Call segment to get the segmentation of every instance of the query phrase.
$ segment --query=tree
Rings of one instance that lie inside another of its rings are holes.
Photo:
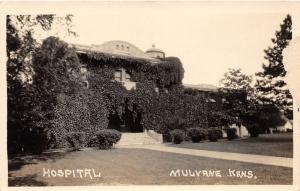
[[[225,73],[223,79],[220,80],[221,87],[220,92],[224,101],[223,104],[223,113],[222,115],[224,119],[227,119],[227,124],[240,123],[242,122],[242,117],[246,111],[249,103],[249,98],[253,97],[253,89],[251,85],[252,81],[252,77],[251,75],[247,75],[242,73],[241,69],[237,69],[229,68],[228,72]]]
[[[38,48],[33,56],[33,69],[34,71],[32,84],[34,92],[34,105],[32,115],[37,116],[33,124],[34,127],[41,130],[46,136],[50,137],[52,136],[51,132],[58,132],[54,130],[56,126],[52,124],[56,117],[55,112],[60,96],[76,94],[81,90],[80,81],[80,62],[74,49],[70,48],[68,44],[60,40],[56,37],[49,37],[44,40],[40,48]]]
[[[34,103],[33,102],[34,98],[31,84],[32,68],[32,56],[39,45],[39,43],[35,35],[44,31],[49,31],[52,27],[53,22],[57,21],[63,24],[63,22],[70,33],[71,34],[75,33],[69,29],[72,21],[72,16],[68,15],[65,17],[55,17],[55,15],[8,15],[6,18],[7,66],[7,92],[8,98],[7,102],[8,112],[7,124],[8,142],[8,153],[32,150],[37,150],[33,147],[40,145],[36,142],[31,142],[39,139],[37,137],[33,138],[32,135],[35,133],[32,128],[32,122],[33,118],[31,114]]]
[[[220,80],[220,83],[221,87],[228,89],[240,90],[244,90],[249,91],[253,88],[251,86],[252,80],[252,76],[248,75],[242,73],[240,68],[238,69],[229,68],[228,70],[229,71],[225,73],[223,79]]]
[[[283,112],[289,119],[293,119],[292,114],[293,110],[292,105],[292,96],[289,90],[285,81],[286,71],[284,67],[283,58],[283,50],[288,46],[289,42],[292,38],[292,20],[290,15],[287,15],[283,22],[280,26],[280,30],[275,32],[275,38],[271,39],[273,45],[268,48],[269,49],[264,50],[265,54],[265,58],[268,64],[263,64],[263,71],[256,73],[257,79],[255,86],[255,90],[257,97],[258,104],[273,105]]]

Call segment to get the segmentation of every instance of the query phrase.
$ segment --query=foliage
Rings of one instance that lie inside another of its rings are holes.
[[[221,129],[222,128],[213,127],[215,128],[210,128],[208,131],[208,139],[213,142],[215,142],[219,140],[217,139],[221,139],[223,135],[223,133]]]
[[[227,139],[229,140],[233,140],[233,139],[237,138],[237,130],[234,128],[227,128],[226,131],[227,135]]]
[[[32,66],[32,55],[36,53],[36,50],[40,45],[34,35],[39,33],[35,31],[41,31],[41,33],[50,30],[52,27],[52,23],[60,19],[52,15],[7,15],[6,20],[7,66],[7,98],[8,96],[7,105],[8,109],[7,118],[7,129],[8,153],[24,152],[40,152],[47,147],[47,139],[45,139],[46,134],[43,128],[34,125],[34,121],[38,119],[39,115],[35,111],[34,104],[35,96],[35,91],[31,84],[33,71]],[[65,17],[66,20],[61,19],[59,22],[62,24],[66,23],[66,28],[69,28],[73,18],[69,15]],[[33,30],[40,27],[40,30]]]
[[[227,124],[226,126],[233,124],[243,123],[243,119],[242,116],[244,116],[246,112],[247,113],[249,105],[251,105],[251,103],[247,98],[249,93],[245,90],[241,90],[229,89],[224,88],[219,90],[221,96],[223,100],[223,105],[221,113],[222,113],[221,118],[223,122],[223,124]],[[220,126],[225,126],[223,125],[215,125],[215,127]],[[214,122],[215,124],[218,120],[218,119]]]
[[[179,129],[176,129],[171,131],[172,141],[174,144],[179,144],[183,141],[185,137],[185,133],[184,131]]]
[[[110,149],[114,146],[112,145],[115,144],[121,139],[121,134],[119,131],[112,129],[105,129],[96,132],[94,137],[92,138],[90,143],[88,144],[91,146],[96,146],[100,149]]]
[[[254,107],[250,107],[243,117],[243,122],[247,128],[249,127],[248,131],[249,129],[251,132],[250,128],[252,128],[253,122],[257,123],[259,129],[259,133],[265,132],[266,131],[270,129],[268,128],[276,128],[277,126],[281,126],[285,124],[286,121],[283,117],[282,113],[276,106],[272,105],[257,105]]]
[[[132,114],[134,121],[139,121],[140,117],[140,123],[144,128],[154,130],[159,133],[163,133],[164,137],[170,137],[170,131],[176,128],[180,128],[184,129],[191,126],[207,127],[206,106],[205,100],[203,96],[196,96],[185,94],[181,85],[181,81],[183,76],[183,72],[182,65],[178,59],[174,58],[168,58],[162,59],[159,63],[154,64],[146,60],[127,58],[116,56],[112,58],[110,55],[98,53],[88,53],[87,55],[79,54],[82,63],[87,64],[89,72],[87,76],[91,89],[102,89],[104,97],[110,115],[118,115],[120,119],[124,121],[124,114],[129,111]],[[118,68],[125,68],[128,73],[130,73],[133,81],[137,81],[136,86],[136,90],[126,90],[121,83],[113,81],[114,71]],[[159,92],[154,91],[158,86]]]
[[[227,111],[222,110],[220,111],[212,111],[208,113],[208,126],[211,127],[218,127],[222,126],[227,127],[232,124],[237,123],[237,119],[226,112]]]
[[[257,79],[255,86],[256,90],[257,99],[259,104],[273,104],[281,110],[283,110],[285,115],[290,119],[292,119],[292,114],[293,109],[292,96],[289,90],[285,81],[286,71],[284,67],[282,51],[288,46],[289,42],[292,38],[292,20],[290,15],[287,15],[283,22],[280,26],[280,30],[275,32],[275,38],[271,38],[273,45],[265,50],[265,58],[268,63],[263,65],[263,71],[256,73]]]
[[[66,136],[66,140],[69,144],[69,146],[74,150],[72,151],[77,151],[81,148],[85,146],[86,138],[84,133],[80,132],[68,132]]]
[[[34,109],[34,113],[39,116],[34,122],[34,126],[42,129],[49,134],[63,129],[58,128],[60,125],[67,124],[60,120],[58,127],[53,124],[57,116],[55,116],[57,108],[59,95],[64,94],[72,94],[77,92],[81,88],[79,82],[80,78],[79,69],[79,61],[77,56],[73,49],[69,48],[67,43],[64,42],[55,37],[49,37],[43,41],[42,45],[37,51],[33,58],[33,68],[35,72],[33,76],[33,82],[32,84],[35,98],[34,101],[35,105]],[[68,111],[68,108],[62,107],[67,110],[59,112],[62,113]],[[71,116],[73,115],[67,112]]]
[[[87,137],[89,137],[99,130],[107,128],[108,122],[108,111],[105,104],[102,94],[98,92],[85,89],[84,90],[75,94],[60,94],[58,98],[58,102],[55,107],[54,114],[55,112],[54,118],[51,122],[52,127],[49,131],[50,135],[51,135],[55,138],[52,142],[52,147],[63,147],[67,146],[66,137],[70,132],[79,132],[83,134]],[[84,144],[86,147],[87,143]]]
[[[177,129],[179,129],[185,131],[186,127],[185,126],[185,121],[182,117],[172,115],[167,118],[164,119],[164,123],[162,124],[164,128],[165,129],[160,129],[161,133],[163,134],[164,140],[168,142],[172,141],[171,131]]]
[[[254,123],[248,124],[247,128],[249,133],[250,133],[250,137],[258,137],[260,132],[260,128],[258,123],[252,122]]]
[[[181,62],[178,58],[172,57],[168,57],[154,63],[148,60],[143,59],[133,58],[118,56],[112,56],[108,54],[96,52],[90,52],[83,54],[79,55],[83,63],[88,63],[90,67],[97,68],[98,71],[100,67],[101,68],[108,69],[109,73],[105,76],[112,78],[115,68],[126,68],[127,72],[131,75],[133,81],[143,82],[148,81],[156,82],[154,83],[160,88],[168,88],[172,86],[172,85],[181,84],[184,74],[184,70],[182,66]]]
[[[225,73],[223,79],[220,80],[221,87],[229,89],[251,91],[252,87],[251,86],[252,80],[252,76],[248,75],[242,73],[240,68],[238,69],[230,68],[229,67],[228,72]]]
[[[191,138],[192,142],[195,142],[196,143],[206,139],[206,138],[208,134],[207,130],[206,129],[196,128],[189,128],[187,131],[187,135]]]
[[[287,132],[293,132],[293,129],[287,129],[286,133]]]

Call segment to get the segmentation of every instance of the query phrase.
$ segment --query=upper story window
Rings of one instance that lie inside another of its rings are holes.
[[[117,43],[116,48],[117,49],[119,49],[119,45]]]
[[[86,74],[87,72],[87,67],[85,66],[81,66],[80,71],[81,74]]]
[[[114,79],[117,81],[122,81],[122,69],[117,69],[114,74]]]
[[[121,82],[131,82],[131,75],[124,69],[123,68],[115,70],[114,77],[115,80]]]
[[[83,81],[82,83],[84,87],[84,88],[88,89],[89,88],[89,84],[87,80]]]
[[[125,72],[125,81],[127,82],[131,81],[131,77],[129,73]]]

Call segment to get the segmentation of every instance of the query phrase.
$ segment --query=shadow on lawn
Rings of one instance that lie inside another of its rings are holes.
[[[24,166],[32,164],[37,164],[40,162],[45,162],[50,160],[50,162],[54,162],[59,159],[63,158],[69,153],[67,152],[62,152],[60,153],[43,153],[39,155],[21,155],[9,156],[8,161],[8,185],[11,186],[45,186],[48,184],[47,183],[40,181],[37,180],[37,175],[35,174],[31,174],[23,176],[15,176],[13,171],[17,171],[23,168]]]
[[[28,176],[20,177],[9,177],[8,180],[8,186],[47,186],[47,183],[40,181],[36,180],[37,176],[38,175],[26,175]]]
[[[31,164],[36,164],[42,161],[47,161],[51,160],[51,162],[55,162],[58,159],[60,159],[64,157],[69,153],[67,152],[62,152],[58,153],[43,153],[39,155],[22,155],[8,156],[8,170],[9,172],[12,171],[20,170],[23,166]]]

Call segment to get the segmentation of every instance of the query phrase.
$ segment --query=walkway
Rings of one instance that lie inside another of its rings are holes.
[[[190,155],[196,156],[213,158],[220,159],[237,161],[244,162],[261,164],[279,166],[293,168],[293,159],[291,158],[280,157],[270,156],[261,155],[247,154],[224,152],[213,151],[201,150],[182,148],[168,147],[167,145],[161,144],[157,144],[153,145],[138,145],[122,146],[122,148],[135,148],[146,149],[165,152]]]

